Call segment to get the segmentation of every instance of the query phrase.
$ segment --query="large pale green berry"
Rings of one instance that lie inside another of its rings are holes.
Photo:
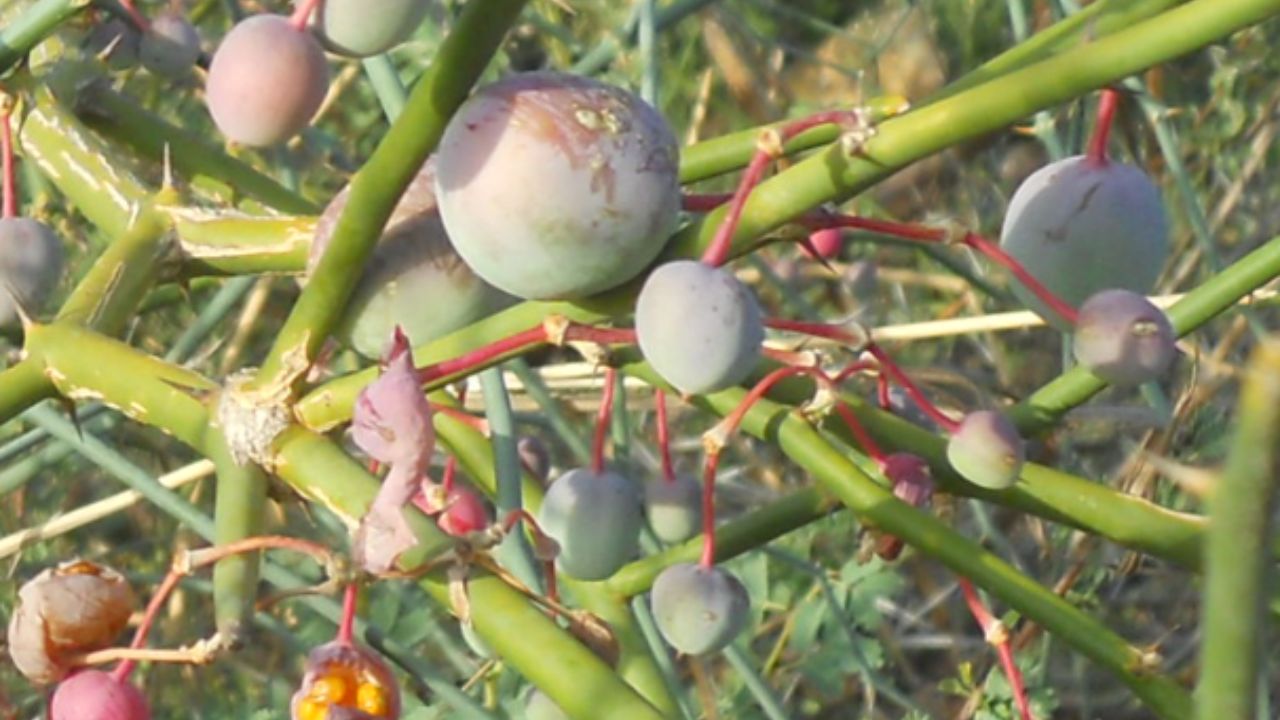
[[[652,609],[656,623],[665,640],[681,653],[699,655],[724,648],[744,629],[749,618],[749,597],[742,583],[731,574],[717,567],[706,567],[696,564],[682,563],[667,567],[656,578],[651,590]]]
[[[636,554],[642,521],[640,502],[637,491],[628,480],[616,473],[608,470],[598,474],[585,467],[566,472],[549,487],[538,514],[538,522],[543,531],[558,542],[561,551],[557,559],[559,568],[573,577],[585,580],[601,580],[607,578]]]
[[[1111,161],[1098,163],[1082,155],[1053,162],[1030,175],[1015,192],[1006,213],[1000,245],[1039,281],[1073,308],[1103,289],[1120,288],[1143,294],[1150,292],[1169,253],[1166,218],[1160,194],[1146,174],[1136,167]],[[1061,330],[1071,329],[1065,320],[1050,310],[1018,282],[1012,288],[1021,301]]]
[[[317,8],[313,18],[313,30],[320,41],[331,52],[352,57],[366,57],[386,52],[409,38],[423,21],[434,0],[377,0],[371,3],[367,0],[324,0]]]
[[[662,378],[684,393],[699,394],[717,391],[741,383],[758,364],[764,335],[762,315],[754,295],[728,271],[696,261],[682,260],[663,264],[650,273],[641,290],[636,304],[635,321],[638,343],[645,358]]]
[[[479,278],[458,256],[443,228],[435,198],[433,161],[428,159],[398,202],[350,300],[335,334],[363,356],[377,358],[398,324],[415,346],[426,343],[467,325],[509,304],[510,299]],[[309,272],[319,262],[348,199],[349,188],[344,188],[330,203],[318,221],[308,267]]]
[[[478,90],[451,118],[438,149],[437,187],[444,223],[459,253],[478,275],[500,289],[523,299],[578,299],[613,288],[638,275],[657,256],[675,227],[680,206],[675,139],[663,117],[633,93],[593,79],[549,72],[518,74]]]

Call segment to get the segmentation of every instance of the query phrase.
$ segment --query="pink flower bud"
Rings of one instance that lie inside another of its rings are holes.
[[[437,521],[442,530],[452,536],[463,536],[469,533],[484,530],[489,524],[488,514],[483,502],[476,493],[466,488],[456,486],[449,491],[443,511]]]
[[[118,679],[109,673],[94,669],[74,673],[58,685],[50,702],[50,720],[150,720],[151,715],[147,701],[137,688],[125,680]]]

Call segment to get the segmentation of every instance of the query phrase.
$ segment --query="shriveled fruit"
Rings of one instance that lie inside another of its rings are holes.
[[[317,7],[313,20],[313,31],[328,51],[351,57],[366,57],[384,52],[405,41],[420,25],[431,6],[433,0],[381,0],[372,6],[367,0],[326,0]]]
[[[573,577],[585,580],[600,580],[608,577],[636,554],[642,520],[639,499],[631,483],[619,474],[607,470],[598,474],[585,467],[566,472],[549,487],[538,514],[538,523],[542,530],[560,544],[558,567]]]
[[[195,27],[179,12],[171,10],[160,13],[153,19],[147,32],[143,34],[139,48],[139,56],[145,68],[158,75],[171,78],[181,77],[189,73],[199,59],[201,39]]]
[[[524,708],[526,720],[569,720],[569,716],[545,694],[535,689],[529,695]]]
[[[1091,297],[1080,307],[1073,344],[1073,353],[1078,362],[1100,378],[1119,386],[1137,385],[1160,377],[1170,366],[1176,354],[1175,333],[1165,313],[1141,295],[1123,290],[1105,290]]]
[[[309,654],[302,683],[291,699],[290,712],[291,720],[332,720],[336,718],[377,718],[390,720],[400,716],[401,701],[398,684],[386,663],[377,655],[363,646],[337,641],[315,647]]]
[[[678,651],[692,655],[699,655],[724,648],[745,628],[748,618],[749,598],[745,588],[735,576],[719,568],[687,563],[668,566],[655,579],[651,592],[652,609],[656,623],[664,639]]]
[[[678,474],[670,480],[659,478],[649,481],[645,487],[644,509],[650,525],[655,535],[661,540],[668,543],[681,543],[699,532],[701,520],[701,486],[697,479],[687,475]]]
[[[35,312],[39,310],[59,281],[64,267],[64,251],[61,241],[48,226],[29,218],[13,217],[0,219],[0,293],[0,325],[9,326],[18,320],[18,306],[27,312]]]
[[[126,581],[118,572],[91,562],[76,560],[45,570],[22,586],[19,591],[17,605],[9,622],[7,640],[10,654],[16,668],[33,683],[55,682],[66,675],[73,656],[109,646],[121,632],[134,608],[134,596]]]
[[[761,313],[754,295],[726,270],[695,261],[681,260],[661,265],[650,274],[641,290],[636,304],[635,321],[638,343],[645,358],[662,377],[682,392],[698,394],[721,390],[744,381],[758,362],[764,335]]]
[[[1002,247],[1046,287],[1071,306],[1078,306],[1093,294],[1106,288],[1121,288],[1140,293],[1150,292],[1168,252],[1167,226],[1161,195],[1145,173],[1136,167],[1114,162],[1099,163],[1084,156],[1074,156],[1050,164],[1030,175],[1016,191],[1008,207],[1001,238]],[[1060,329],[1069,330],[1067,323],[1017,282],[1012,288],[1021,301]]]
[[[434,190],[435,160],[428,159],[400,198],[350,300],[335,334],[364,357],[378,357],[393,328],[399,324],[414,345],[426,343],[478,320],[509,303],[510,298],[483,281],[460,259],[443,228]],[[336,195],[318,220],[307,271],[312,271],[329,244],[332,234],[349,196],[349,186]]]
[[[1003,413],[983,410],[969,413],[949,439],[947,447],[947,458],[954,470],[971,483],[990,489],[1003,489],[1011,486],[1017,481],[1025,458],[1025,444],[1016,429]]]
[[[444,223],[461,257],[482,277],[500,289],[524,299],[574,299],[613,288],[636,276],[655,258],[674,229],[680,205],[675,137],[663,118],[634,94],[589,78],[549,72],[518,74],[477,91],[456,113],[445,130],[438,153],[437,187]]]
[[[321,47],[310,33],[294,27],[286,17],[261,13],[241,21],[224,38],[212,58],[206,84],[207,103],[217,127],[230,140],[250,146],[267,146],[287,139],[305,128],[323,101],[328,83],[328,68]]]
[[[49,720],[150,720],[149,705],[140,691],[126,680],[118,680],[110,673],[92,669],[77,672],[59,683],[50,701]]]

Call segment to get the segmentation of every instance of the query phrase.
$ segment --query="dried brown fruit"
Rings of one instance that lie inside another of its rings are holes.
[[[23,585],[19,592],[18,602],[8,627],[8,641],[10,654],[17,669],[34,683],[52,683],[65,677],[76,655],[109,646],[123,630],[134,607],[135,598],[126,580],[114,570],[88,561],[74,560],[44,571]]]

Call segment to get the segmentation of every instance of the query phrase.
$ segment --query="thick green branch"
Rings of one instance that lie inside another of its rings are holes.
[[[448,120],[488,64],[523,5],[525,0],[477,0],[466,5],[456,25],[440,47],[429,69],[419,80],[404,109],[350,185],[350,198],[335,228],[332,241],[284,325],[261,369],[258,385],[270,391],[279,386],[293,387],[314,361],[356,285],[360,275],[350,269],[363,267],[397,201],[429,153],[435,148]]]
[[[1201,672],[1197,692],[1197,719],[1255,718],[1259,667],[1268,634],[1265,630],[1266,605],[1271,589],[1267,581],[1273,561],[1270,549],[1273,510],[1280,480],[1280,338],[1274,338],[1259,345],[1245,371],[1239,399],[1239,422],[1226,467],[1210,498],[1210,525],[1206,557],[1207,563],[1202,620]]]

